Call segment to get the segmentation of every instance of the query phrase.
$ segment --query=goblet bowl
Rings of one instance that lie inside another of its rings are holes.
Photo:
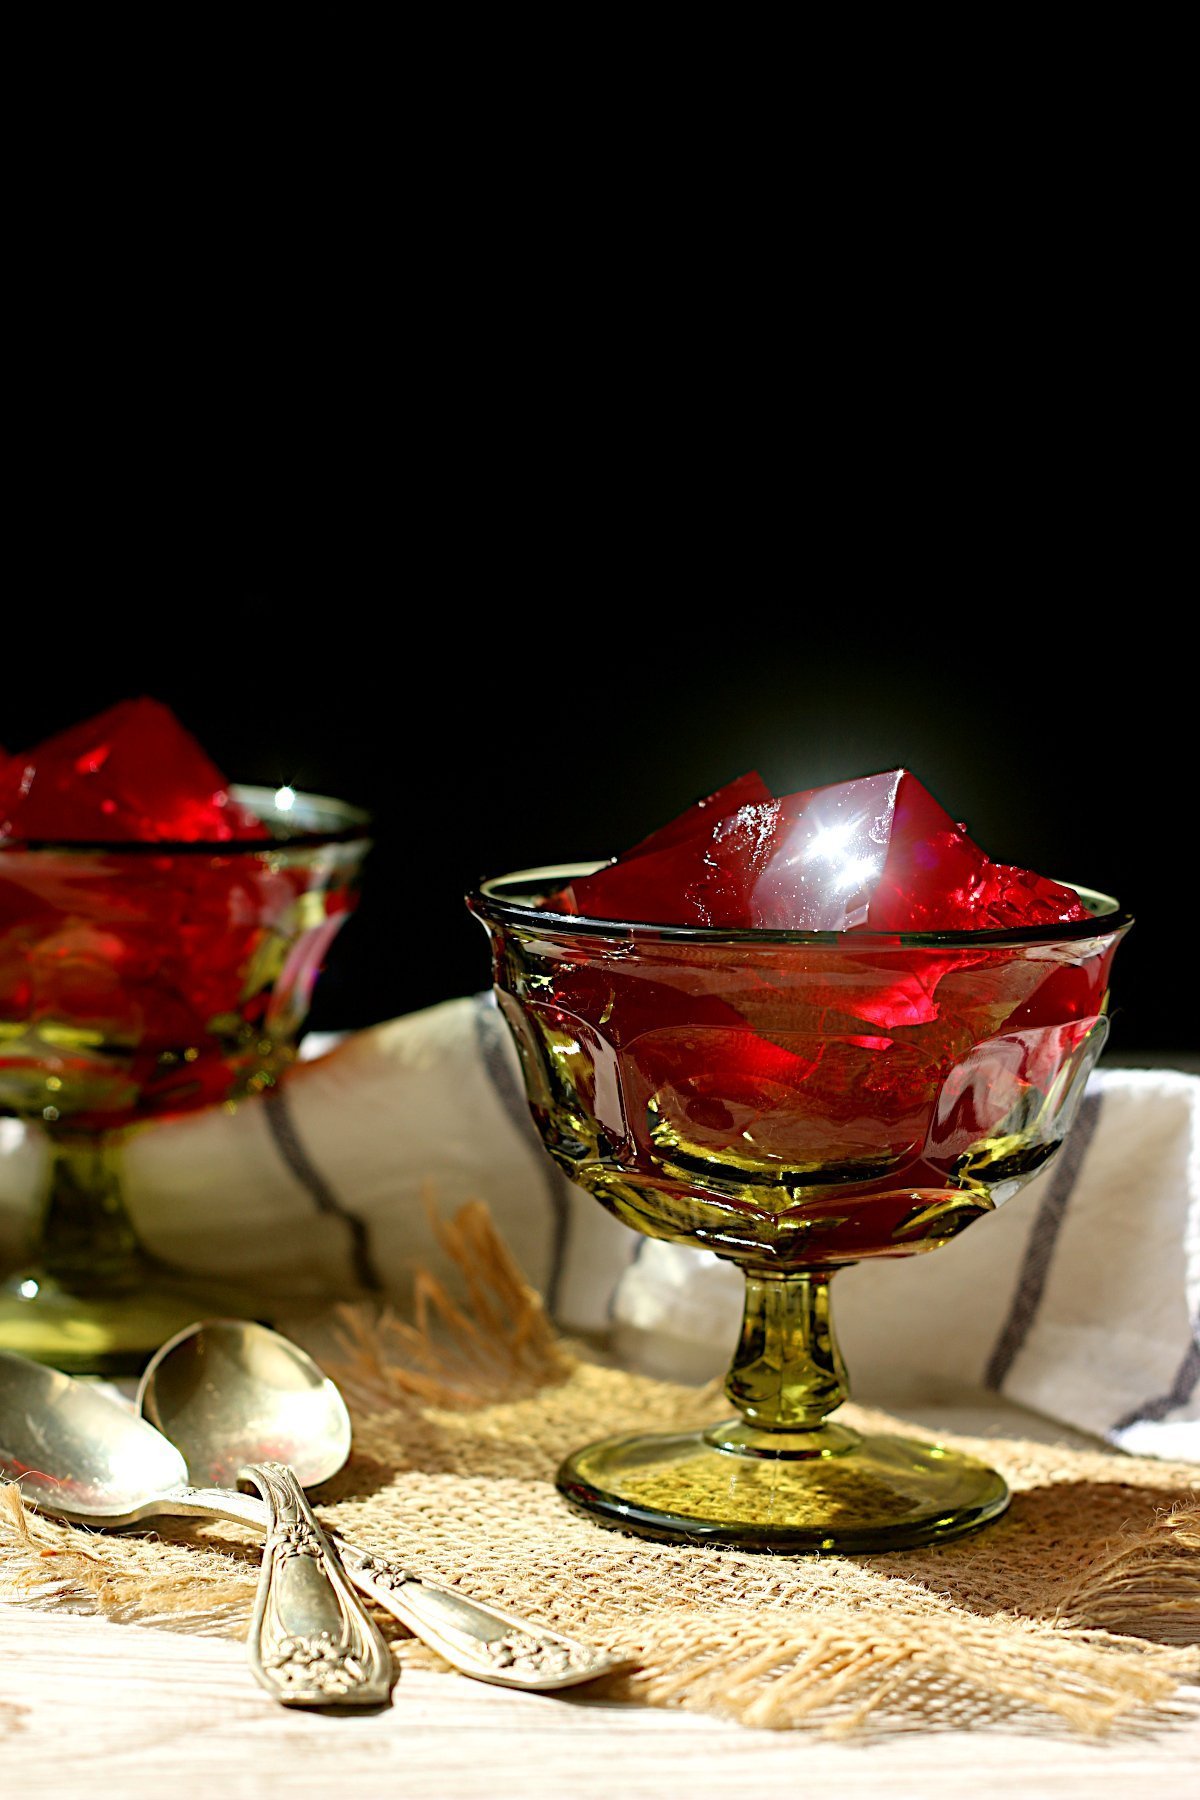
[[[520,1053],[529,1105],[547,1150],[565,1172],[626,1223],[646,1235],[706,1249],[741,1266],[747,1282],[744,1323],[725,1389],[737,1412],[711,1429],[665,1437],[635,1433],[576,1451],[558,1474],[561,1492],[599,1518],[649,1536],[781,1550],[894,1548],[951,1536],[998,1514],[1008,1501],[1002,1478],[971,1458],[905,1438],[866,1437],[828,1417],[848,1395],[828,1302],[832,1274],[859,1259],[929,1252],[1007,1201],[1056,1155],[1107,1032],[1108,969],[1130,918],[1108,897],[1077,888],[1089,919],[1017,930],[907,934],[714,929],[601,921],[544,910],[539,901],[601,864],[525,871],[484,882],[467,900],[492,940],[495,991]]]
[[[156,1262],[138,1243],[120,1192],[120,1150],[125,1134],[152,1119],[238,1098],[270,1086],[291,1058],[329,942],[352,910],[361,863],[368,846],[366,814],[337,800],[279,790],[234,788],[233,797],[259,814],[268,836],[220,842],[0,843],[0,1109],[42,1127],[52,1150],[49,1188],[22,1263],[0,1286],[0,1345],[72,1371],[134,1372],[165,1337],[205,1313],[255,1311],[253,1297],[191,1283]]]

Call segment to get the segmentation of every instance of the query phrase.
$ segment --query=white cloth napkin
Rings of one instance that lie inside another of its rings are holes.
[[[681,1379],[702,1379],[727,1367],[739,1324],[743,1278],[730,1263],[633,1234],[558,1171],[543,1151],[524,1103],[515,1051],[490,995],[447,1003],[307,1050],[311,1054],[267,1097],[166,1121],[133,1133],[125,1151],[129,1210],[147,1248],[178,1266],[237,1279],[272,1297],[404,1291],[414,1267],[438,1261],[427,1209],[447,1215],[468,1199],[485,1199],[507,1243],[566,1330],[614,1329],[621,1349],[643,1368]],[[1182,1072],[1115,1070],[1094,1073],[1071,1135],[1055,1162],[1021,1194],[935,1254],[866,1263],[837,1275],[834,1313],[856,1399],[893,1404],[948,1401],[988,1389],[1136,1452],[1200,1459],[1200,1078]],[[0,1119],[0,1257],[11,1267],[44,1178],[45,1143],[13,1121]]]

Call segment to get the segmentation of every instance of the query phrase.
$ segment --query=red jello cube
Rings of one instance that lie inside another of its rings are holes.
[[[1027,871],[993,863],[908,771],[896,770],[772,800],[757,776],[745,776],[692,809],[609,866],[578,882],[546,904],[553,908],[605,919],[730,929],[913,932],[1005,929],[1087,918],[1086,910],[1072,891]]]
[[[769,789],[756,772],[749,772],[698,802],[667,825],[640,841],[611,865],[562,889],[543,904],[549,909],[587,916],[661,923],[728,924],[715,898],[702,898],[710,868],[706,860],[713,838],[725,821],[754,806],[773,804]],[[735,898],[736,923],[742,922]]]
[[[264,838],[267,834],[257,816],[231,798],[224,777],[166,707],[147,697],[119,703],[95,718],[52,737],[30,751],[0,763],[0,838],[57,842],[216,841]]]
[[[869,903],[868,929],[880,931],[1002,930],[1084,919],[1089,915],[1073,891],[1031,872],[992,862],[970,839],[964,827],[953,820],[911,773],[901,770],[885,860]]]

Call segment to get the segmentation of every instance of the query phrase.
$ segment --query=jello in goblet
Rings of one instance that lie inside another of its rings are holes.
[[[140,1246],[121,1194],[121,1152],[128,1133],[157,1118],[237,1099],[269,1087],[292,1058],[325,952],[352,909],[367,838],[365,813],[336,800],[279,790],[225,787],[193,743],[154,702],[130,702],[30,755],[28,780],[17,758],[0,775],[0,801],[17,796],[0,831],[0,1110],[36,1124],[50,1139],[50,1180],[21,1264],[0,1284],[0,1345],[72,1371],[135,1372],[162,1340],[200,1315],[261,1311],[257,1296],[168,1269]],[[75,830],[55,839],[37,834],[40,819],[65,821]]]
[[[1112,899],[991,864],[925,794],[893,781],[891,790],[849,784],[835,796],[739,806],[723,837],[713,815],[678,824],[616,864],[606,893],[603,864],[528,871],[487,881],[468,900],[492,940],[496,993],[520,1052],[529,1103],[547,1150],[563,1170],[635,1230],[732,1260],[746,1275],[745,1318],[725,1387],[734,1415],[706,1430],[621,1435],[577,1450],[558,1473],[561,1492],[601,1520],[647,1536],[786,1551],[891,1549],[952,1537],[999,1514],[1009,1497],[998,1473],[949,1448],[899,1436],[864,1436],[832,1415],[848,1394],[829,1307],[832,1275],[856,1260],[931,1252],[1008,1200],[1055,1156],[1105,1037],[1109,963],[1129,920]],[[902,890],[932,865],[958,879],[947,916],[973,920],[971,929],[898,930],[845,920],[894,917]],[[616,907],[655,893],[654,858],[691,880],[691,912],[716,922],[685,924],[588,916],[589,891]],[[808,901],[835,929],[788,929],[727,923],[731,916],[771,917],[785,885],[807,868]],[[994,923],[1035,914],[1040,923]]]

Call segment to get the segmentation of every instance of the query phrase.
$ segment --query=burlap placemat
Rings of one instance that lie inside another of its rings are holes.
[[[321,1517],[364,1544],[382,1548],[443,1581],[621,1652],[636,1666],[593,1690],[609,1698],[719,1713],[753,1726],[845,1734],[1016,1721],[1029,1731],[1139,1729],[1180,1717],[1182,1687],[1200,1672],[1200,1467],[1002,1439],[945,1438],[998,1467],[1015,1492],[1009,1511],[995,1524],[946,1546],[875,1556],[777,1556],[656,1544],[603,1528],[569,1510],[551,1485],[560,1458],[583,1441],[612,1431],[713,1420],[729,1412],[716,1390],[682,1388],[597,1364],[557,1341],[479,1208],[470,1208],[441,1234],[467,1292],[460,1304],[435,1276],[418,1278],[414,1322],[344,1313],[336,1374],[352,1407],[356,1446],[344,1472],[322,1491]],[[154,1536],[104,1536],[67,1528],[23,1511],[16,1488],[0,1489],[0,1597],[43,1607],[88,1607],[115,1618],[225,1635],[245,1633],[255,1588],[257,1546],[234,1525],[159,1522]],[[441,1660],[380,1615],[400,1662],[442,1668]],[[847,1406],[854,1424],[905,1430],[883,1415]]]

